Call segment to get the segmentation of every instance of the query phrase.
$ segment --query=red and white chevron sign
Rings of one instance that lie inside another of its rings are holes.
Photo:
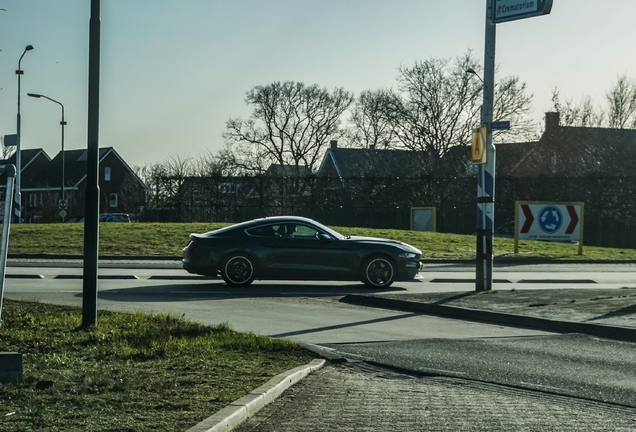
[[[584,204],[582,202],[572,203],[536,202],[521,201],[517,201],[516,204],[517,225],[516,223],[517,230],[516,237],[520,239],[574,242],[581,241]]]

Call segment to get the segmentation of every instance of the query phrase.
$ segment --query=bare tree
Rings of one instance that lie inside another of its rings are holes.
[[[388,149],[399,147],[400,143],[396,136],[395,123],[392,119],[392,110],[399,96],[391,90],[366,90],[359,95],[351,112],[350,123],[354,126],[347,130],[346,145],[357,148],[365,148]]]
[[[560,113],[560,125],[565,126],[600,127],[604,125],[605,114],[601,109],[597,109],[589,96],[583,98],[581,102],[576,104],[571,100],[562,101],[558,89],[554,89],[552,93],[553,110]]]
[[[254,108],[248,120],[237,118],[230,119],[226,124],[226,130],[223,136],[226,141],[226,148],[221,152],[220,156],[224,163],[232,164],[241,171],[263,173],[271,163],[283,165],[305,166],[313,170],[316,169],[330,140],[339,136],[340,117],[353,101],[353,95],[341,88],[337,88],[331,92],[316,85],[307,86],[301,82],[277,82],[264,86],[257,86],[247,92],[245,102]]]
[[[479,64],[470,51],[452,61],[448,59],[432,59],[418,62],[412,67],[400,67],[398,79],[398,92],[384,90],[364,92],[356,103],[351,122],[355,132],[348,135],[355,137],[357,146],[367,147],[373,144],[389,143],[389,147],[428,152],[432,159],[440,160],[448,154],[451,148],[468,144],[471,140],[472,130],[480,124],[482,96],[482,83],[466,71],[470,69],[479,70]],[[506,77],[496,83],[493,115],[496,120],[510,120],[512,126],[510,131],[495,134],[496,141],[521,141],[535,136],[537,127],[528,116],[532,110],[532,96],[527,94],[525,83],[521,83],[517,77]]]
[[[511,129],[507,131],[495,131],[493,136],[494,143],[531,141],[539,138],[538,132],[539,126],[531,119],[530,115],[533,111],[532,106],[532,95],[526,94],[526,84],[521,82],[517,76],[509,76],[503,78],[495,84],[495,89],[493,109],[493,116],[494,120],[508,120],[511,124]]]
[[[559,90],[555,88],[552,93],[553,110],[560,113],[560,125],[565,126],[594,127],[605,127],[619,129],[636,128],[636,82],[624,75],[618,77],[616,82],[605,95],[606,107],[596,107],[591,98],[587,96],[583,97],[579,103],[575,103],[571,100],[562,101]]]
[[[623,75],[618,78],[616,84],[606,94],[606,98],[608,105],[608,111],[607,115],[609,127],[621,129],[628,128],[636,128],[636,82]]]

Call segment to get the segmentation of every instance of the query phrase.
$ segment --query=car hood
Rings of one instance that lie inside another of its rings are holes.
[[[394,240],[379,238],[356,236],[349,236],[343,241],[358,243],[370,244],[387,245],[393,245],[402,249],[407,252],[416,253],[421,255],[421,251],[413,246]]]

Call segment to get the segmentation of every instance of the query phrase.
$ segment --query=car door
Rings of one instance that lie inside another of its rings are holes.
[[[351,264],[351,259],[344,250],[338,247],[338,239],[324,237],[324,233],[315,227],[300,223],[290,223],[279,229],[280,234],[272,242],[273,246],[270,255],[271,259],[270,268],[279,279],[287,279],[312,280],[321,279],[355,279],[353,266]]]

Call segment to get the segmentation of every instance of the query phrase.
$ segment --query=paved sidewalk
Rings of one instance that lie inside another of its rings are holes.
[[[636,288],[606,289],[552,289],[496,290],[478,293],[473,291],[469,292],[409,294],[348,295],[341,301],[353,304],[408,311],[417,311],[429,314],[482,322],[487,322],[517,327],[529,328],[566,333],[583,333],[609,339],[636,342]]]
[[[396,372],[362,362],[350,361],[332,362],[284,392],[282,396],[249,418],[235,430],[239,432],[258,431],[428,431],[570,430],[583,431],[636,431],[636,409],[588,401],[580,399],[449,377],[424,377]],[[346,296],[343,301],[362,305],[423,312],[473,320],[546,329],[552,326],[566,332],[571,324],[580,328],[603,333],[609,338],[636,341],[636,288],[618,289],[568,289],[412,294],[386,294],[362,296]]]

